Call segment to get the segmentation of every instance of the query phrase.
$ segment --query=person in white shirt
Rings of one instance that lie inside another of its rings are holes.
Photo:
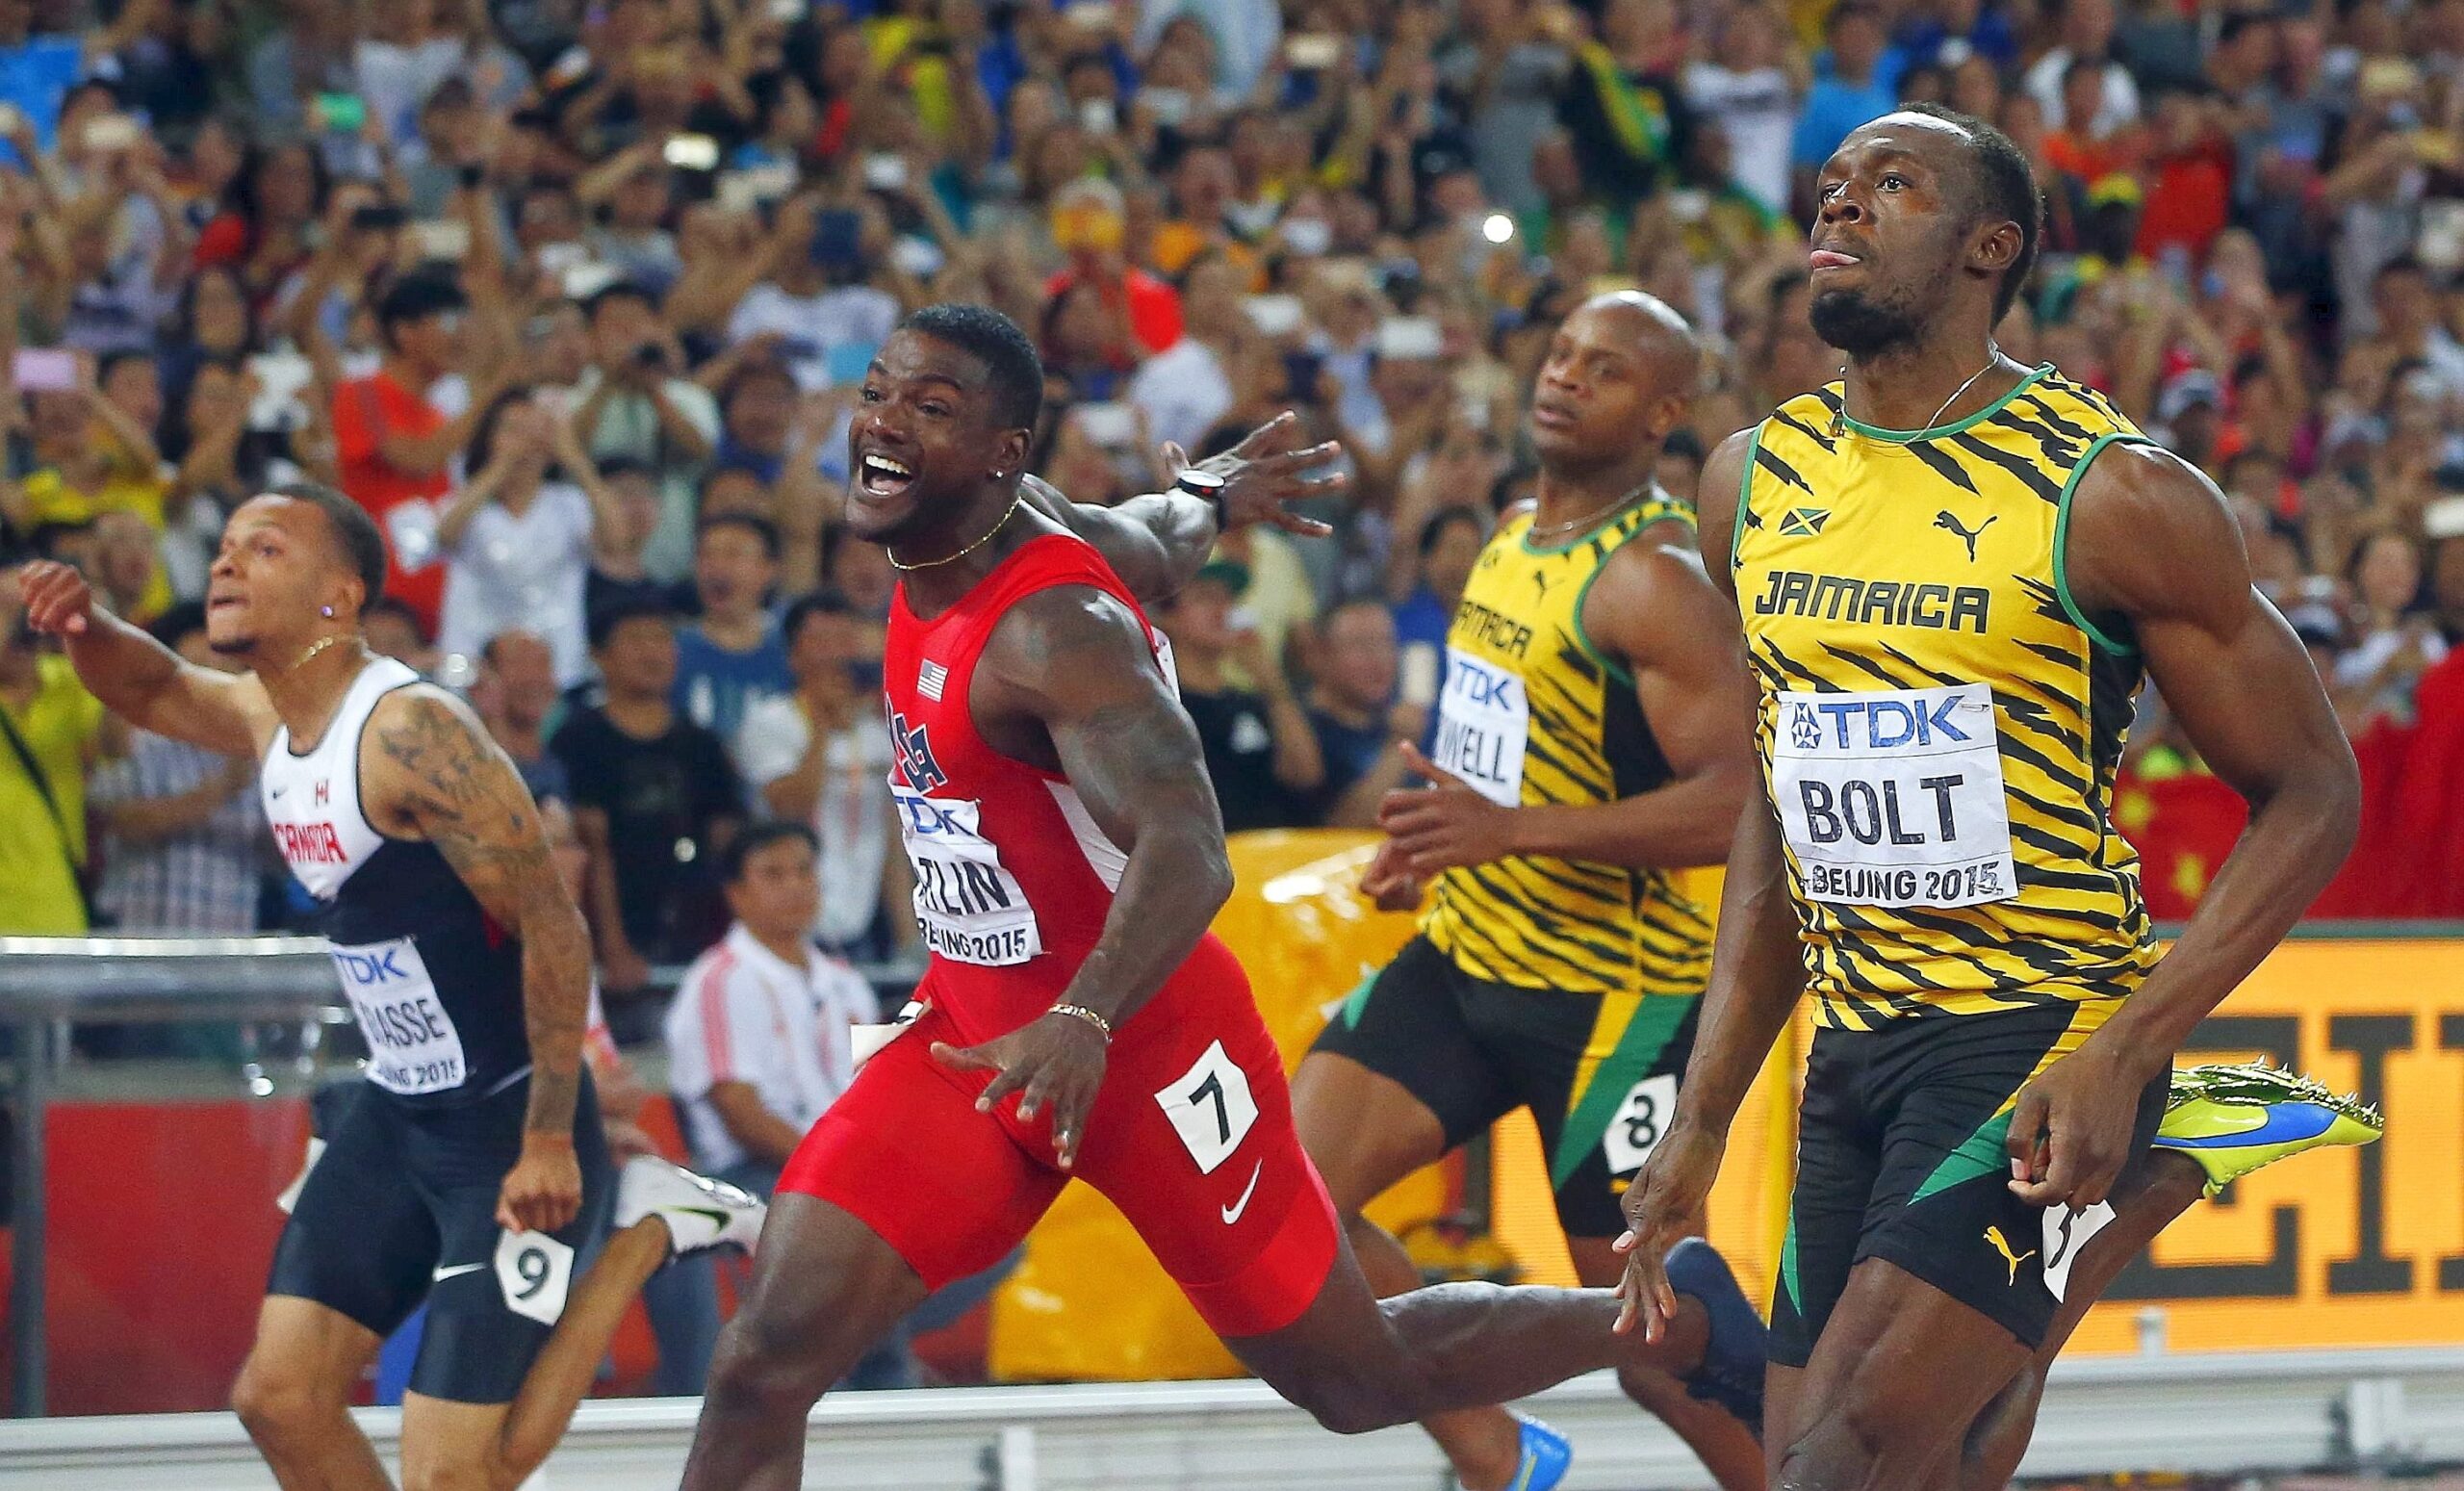
[[[877,696],[858,684],[854,667],[878,647],[879,624],[866,621],[841,592],[827,588],[793,603],[782,626],[796,684],[793,694],[760,698],[748,706],[732,748],[740,770],[767,814],[810,826],[819,845],[820,904],[809,934],[822,947],[842,954],[883,956],[912,938],[912,920],[904,907],[911,879],[904,854],[893,850],[897,833],[886,782],[893,750]]]
[[[853,1025],[878,1023],[880,1011],[870,986],[847,964],[818,954],[806,939],[818,909],[814,835],[801,823],[770,822],[749,829],[732,841],[723,857],[724,890],[734,921],[725,938],[689,965],[664,1021],[672,1092],[680,1103],[687,1144],[706,1172],[726,1176],[765,1197],[774,1189],[779,1170],[810,1127],[853,1080]]]
[[[865,264],[880,262],[888,244],[867,243],[862,214],[851,209],[826,209],[815,199],[799,198],[783,206],[769,278],[753,286],[735,304],[726,328],[729,342],[735,345],[766,333],[777,335],[800,388],[808,393],[860,379],[864,363],[895,327],[901,310],[895,296],[863,281]]]
[[[1184,334],[1172,347],[1150,357],[1131,378],[1125,398],[1147,414],[1149,434],[1154,442],[1171,442],[1194,450],[1232,407],[1235,398],[1229,372],[1230,354],[1247,330],[1243,306],[1243,271],[1219,253],[1208,252],[1184,269],[1180,288],[1183,299]]]
[[[516,388],[497,397],[475,424],[468,457],[473,474],[437,521],[437,539],[448,559],[447,582],[439,618],[439,652],[475,661],[490,639],[505,630],[526,630],[549,643],[559,688],[580,683],[590,672],[583,600],[597,534],[619,527],[614,500],[568,423],[553,416],[527,389]],[[549,479],[553,467],[563,479]]]

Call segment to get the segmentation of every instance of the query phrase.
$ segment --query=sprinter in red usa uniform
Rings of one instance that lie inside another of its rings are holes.
[[[937,1286],[984,1267],[1013,1247],[1073,1173],[1118,1204],[1200,1311],[1250,1369],[1333,1429],[1363,1432],[1439,1410],[1512,1400],[1589,1369],[1674,1360],[1701,1342],[1613,1334],[1616,1301],[1605,1292],[1457,1284],[1374,1300],[1295,1134],[1282,1068],[1235,959],[1205,930],[1231,888],[1221,827],[1194,728],[1176,701],[1165,647],[1132,597],[1168,592],[1200,564],[1216,534],[1216,501],[1185,492],[1139,499],[1116,514],[1068,510],[1020,485],[1043,381],[1032,345],[1009,320],[980,306],[941,306],[910,318],[868,372],[851,431],[849,526],[887,547],[902,575],[886,662],[895,792],[932,959],[912,1017],[813,1129],[783,1175],[748,1300],[723,1337],[683,1484],[691,1491],[783,1491],[800,1484],[808,1408],[880,1333]],[[1240,451],[1223,504],[1262,512],[1322,485],[1300,476],[1332,451],[1276,451],[1282,421]]]

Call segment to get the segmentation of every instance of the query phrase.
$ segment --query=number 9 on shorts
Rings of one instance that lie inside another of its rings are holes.
[[[495,1256],[495,1270],[508,1310],[552,1327],[560,1317],[569,1291],[575,1249],[548,1233],[526,1232],[501,1232]]]

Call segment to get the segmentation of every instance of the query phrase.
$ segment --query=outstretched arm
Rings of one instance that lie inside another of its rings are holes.
[[[1096,547],[1142,605],[1170,598],[1203,566],[1219,536],[1217,504],[1177,491],[1135,497],[1114,507],[1073,502],[1040,477],[1021,477],[1029,504]],[[1348,480],[1341,472],[1312,478],[1305,474],[1338,459],[1342,449],[1332,442],[1296,450],[1301,431],[1296,418],[1288,412],[1254,430],[1230,451],[1194,465],[1226,479],[1220,502],[1226,530],[1265,521],[1299,535],[1322,535],[1328,527],[1287,511],[1291,502],[1343,489]],[[1167,443],[1162,452],[1164,470],[1173,479],[1193,465],[1177,446]]]
[[[2192,1030],[2273,949],[2340,867],[2357,834],[2361,791],[2353,755],[2305,651],[2286,623],[2253,586],[2237,527],[2217,488],[2194,467],[2153,447],[2118,447],[2099,456],[2075,494],[2066,566],[2073,598],[2087,616],[2125,618],[2155,683],[2196,752],[2251,805],[2248,824],[2181,934],[2141,988],[2102,1028],[2021,1093],[2008,1132],[2016,1192],[2035,1204],[2091,1205],[2103,1198],[2130,1155],[2129,1133],[2137,1092],[2166,1069]]]
[[[1111,597],[1070,585],[1039,593],[1016,606],[997,628],[977,673],[972,707],[988,740],[1031,759],[1040,735],[1094,823],[1126,857],[1099,939],[1056,1003],[1095,1015],[1047,1014],[1024,1029],[963,1053],[937,1045],[935,1054],[951,1065],[1001,1070],[978,1105],[986,1109],[1012,1091],[1023,1091],[1022,1118],[1048,1103],[1062,1166],[1072,1164],[1102,1074],[1108,1035],[1132,1017],[1191,953],[1230,893],[1232,881],[1220,818],[1194,728],[1174,698],[1134,616]]]
[[[513,765],[466,706],[436,688],[418,684],[388,695],[370,720],[378,750],[364,768],[372,815],[389,834],[424,838],[435,845],[491,919],[513,933],[523,948],[523,998],[532,1066],[522,1157],[504,1183],[498,1218],[507,1228],[548,1231],[565,1225],[579,1209],[580,1184],[572,1143],[589,1000],[589,941],[583,921],[550,856],[535,806]]]
[[[271,736],[275,717],[262,686],[252,675],[228,675],[189,664],[142,630],[95,605],[89,584],[74,567],[39,560],[20,572],[29,622],[37,630],[60,636],[82,681],[112,712],[139,727],[227,756],[255,756]]]

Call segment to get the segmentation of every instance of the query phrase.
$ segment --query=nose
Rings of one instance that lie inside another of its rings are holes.
[[[1861,222],[1865,216],[1866,210],[1853,183],[1841,182],[1838,190],[1821,204],[1818,214],[1818,222],[1825,224]]]

